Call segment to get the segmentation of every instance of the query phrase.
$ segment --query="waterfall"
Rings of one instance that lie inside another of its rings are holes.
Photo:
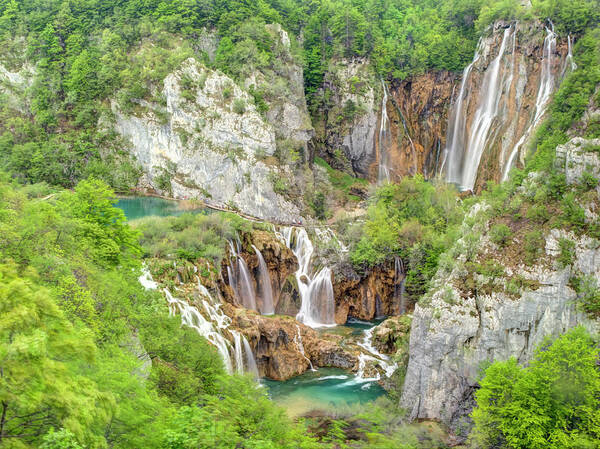
[[[447,162],[446,178],[448,182],[460,184],[461,180],[461,169],[465,139],[466,125],[466,112],[465,97],[467,96],[466,89],[472,68],[479,58],[479,44],[473,60],[465,69],[464,68],[459,93],[451,112],[450,116],[451,126],[448,126],[447,137],[447,146],[444,152],[444,157],[440,171],[442,173]]]
[[[214,328],[213,324],[205,319],[196,308],[190,305],[186,302],[175,297],[166,289],[163,289],[169,305],[170,315],[173,316],[178,313],[181,318],[182,325],[192,328],[216,347],[222,359],[228,373],[232,373],[233,369],[231,358],[229,352],[230,343]]]
[[[483,82],[481,86],[479,106],[475,113],[471,127],[469,139],[465,148],[459,186],[464,190],[472,190],[475,184],[477,174],[481,157],[486,147],[488,140],[488,136],[493,123],[498,113],[498,108],[503,89],[502,88],[501,64],[509,39],[515,35],[512,26],[505,30],[499,52],[486,71],[484,77]],[[512,72],[512,66],[510,70]]]
[[[229,244],[231,255],[234,259],[228,268],[228,274],[230,281],[230,285],[234,291],[239,304],[248,309],[257,310],[255,291],[247,264],[240,254],[237,242],[229,241]]]
[[[395,268],[394,291],[394,302],[399,304],[399,314],[403,314],[406,313],[405,286],[406,276],[403,263],[401,258],[395,256]]]
[[[387,112],[388,93],[387,88],[383,79],[381,81],[383,92],[381,117],[379,135],[379,155],[378,178],[378,183],[382,184],[382,183],[390,181],[390,166],[389,155],[387,151],[387,146],[390,140],[390,131],[389,118]]]
[[[331,277],[331,270],[327,267],[322,268],[315,276],[311,278],[311,259],[314,249],[305,229],[297,227],[283,228],[283,238],[287,247],[291,249],[297,259],[299,267],[295,274],[301,299],[301,306],[300,311],[296,317],[301,322],[312,327],[335,326],[335,321],[334,317],[335,307]]]
[[[556,36],[552,22],[550,22],[551,28],[546,28],[546,36],[544,41],[542,57],[542,67],[536,99],[533,119],[524,133],[514,147],[504,167],[502,177],[502,181],[506,181],[520,149],[543,117],[546,111],[550,98],[555,86],[554,76],[552,72],[553,56],[556,49]],[[569,38],[569,53],[571,47]]]
[[[246,356],[246,371],[252,374],[255,378],[259,378],[259,374],[254,355],[248,342],[245,336],[242,336],[242,342]]]
[[[233,346],[223,335],[221,331],[228,328],[231,324],[231,319],[220,310],[221,304],[215,302],[208,289],[199,282],[201,278],[197,277],[197,288],[201,298],[198,300],[208,319],[203,316],[198,308],[178,298],[174,297],[168,289],[162,289],[168,302],[170,316],[180,315],[182,326],[193,328],[200,335],[207,339],[218,351],[222,359],[227,372],[231,374],[234,370],[235,361],[235,372],[242,373],[249,372],[258,378],[258,372],[252,351],[246,337],[233,329],[229,329],[234,341]],[[149,271],[144,267],[142,274],[139,278],[139,281],[145,289],[158,289],[158,284],[153,280]],[[229,351],[233,350],[233,360]]]
[[[236,371],[239,374],[243,374],[244,370],[244,365],[243,352],[240,333],[236,331],[230,331],[233,335],[234,339],[234,351]]]
[[[374,377],[370,378],[366,378],[364,373],[367,361],[374,361],[383,369],[385,376],[389,378],[394,373],[397,368],[397,364],[391,361],[387,355],[381,353],[372,345],[373,333],[376,327],[375,325],[369,329],[365,330],[363,334],[363,338],[358,343],[359,346],[367,352],[367,354],[361,353],[358,358],[359,362],[357,374],[355,382],[371,382],[380,380],[380,375],[378,374]]]
[[[571,70],[573,71],[577,69],[577,65],[574,60],[572,53],[572,40],[570,35],[568,35],[568,52],[566,60],[566,63],[571,65],[570,66]]]
[[[297,324],[296,326],[297,330],[297,334],[298,335],[294,336],[294,341],[298,349],[301,354],[309,363],[309,364],[311,371],[317,371],[314,367],[310,359],[306,356],[305,351],[302,340],[302,337],[300,332],[300,328]]]
[[[260,289],[260,293],[259,310],[262,315],[274,315],[274,310],[273,297],[271,281],[268,269],[265,261],[260,251],[252,244],[253,251],[254,250],[259,262],[259,277],[260,281],[259,285]]]

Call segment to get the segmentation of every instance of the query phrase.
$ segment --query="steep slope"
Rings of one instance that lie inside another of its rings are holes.
[[[442,263],[430,292],[416,306],[413,317],[410,341],[410,355],[401,402],[413,418],[441,420],[456,430],[469,427],[467,415],[473,406],[473,394],[483,367],[489,362],[514,357],[522,364],[530,360],[536,347],[543,343],[548,336],[557,336],[580,324],[596,332],[600,329],[600,323],[584,313],[581,303],[589,293],[593,296],[600,274],[600,250],[596,238],[600,187],[597,180],[587,184],[585,172],[598,175],[600,160],[594,150],[599,141],[575,138],[567,144],[557,148],[557,166],[565,171],[568,184],[584,192],[575,203],[547,201],[542,207],[536,201],[545,179],[537,173],[532,173],[514,195],[506,200],[508,205],[501,204],[502,212],[493,212],[494,207],[484,201],[475,205],[465,219],[460,238]],[[578,226],[551,220],[568,213],[576,210]]]

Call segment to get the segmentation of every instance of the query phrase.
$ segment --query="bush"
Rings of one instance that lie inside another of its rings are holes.
[[[525,236],[525,259],[527,263],[532,264],[536,262],[538,258],[541,254],[544,247],[545,241],[542,232],[538,230],[528,232]]]
[[[575,256],[575,242],[569,239],[565,238],[560,238],[559,241],[560,254],[558,258],[559,264],[563,267],[565,267],[572,264]]]
[[[490,230],[490,237],[492,241],[499,246],[503,247],[507,246],[511,239],[512,233],[509,227],[505,224],[498,224],[493,226]]]
[[[246,109],[246,103],[243,99],[239,98],[234,100],[233,105],[233,111],[238,114],[241,115],[245,113]]]

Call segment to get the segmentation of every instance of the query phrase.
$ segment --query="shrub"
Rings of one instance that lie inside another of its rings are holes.
[[[505,224],[497,224],[490,229],[490,237],[492,241],[499,246],[503,247],[507,246],[511,239],[512,233],[509,227]]]
[[[570,285],[577,293],[577,297],[576,301],[579,308],[580,308],[594,318],[600,317],[600,288],[598,285],[598,280],[592,275],[586,275],[588,276],[576,277],[571,278]]]
[[[563,267],[565,267],[572,264],[574,259],[575,253],[575,242],[569,239],[565,238],[560,238],[559,241],[560,254],[558,258],[559,264]]]
[[[241,115],[245,113],[246,109],[246,103],[243,99],[239,98],[234,100],[233,105],[233,111],[238,114]]]
[[[528,232],[525,236],[525,256],[526,262],[531,264],[535,263],[537,259],[541,254],[545,241],[542,232],[538,230]]]
[[[532,206],[528,209],[526,214],[526,218],[539,223],[543,223],[547,222],[550,218],[550,214],[546,206],[542,204],[537,204]]]

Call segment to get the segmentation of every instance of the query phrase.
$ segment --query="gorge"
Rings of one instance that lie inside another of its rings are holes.
[[[600,9],[597,0],[291,0],[287,1],[195,0],[9,0],[0,2],[0,210],[0,446],[9,449],[388,449],[571,449],[598,448],[600,412]]]

